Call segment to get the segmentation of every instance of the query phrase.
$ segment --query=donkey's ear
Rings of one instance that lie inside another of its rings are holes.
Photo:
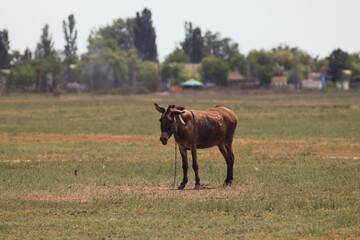
[[[154,103],[155,109],[159,112],[163,114],[164,112],[165,114],[165,108],[164,108],[160,106],[156,103]]]

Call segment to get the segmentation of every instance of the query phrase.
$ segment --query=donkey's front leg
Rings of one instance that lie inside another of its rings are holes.
[[[191,150],[192,156],[192,165],[195,175],[195,189],[200,189],[200,180],[198,172],[198,170],[197,155],[196,148],[194,148]]]
[[[183,178],[183,179],[182,183],[178,186],[178,189],[184,189],[188,181],[187,173],[188,169],[188,164],[187,153],[186,149],[179,147],[182,159]]]

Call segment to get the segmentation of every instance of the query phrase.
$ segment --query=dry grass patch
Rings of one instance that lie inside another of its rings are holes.
[[[151,142],[153,142],[158,139],[153,136],[146,136],[124,135],[100,134],[65,134],[67,135],[61,134],[10,134],[4,133],[0,135],[0,142],[21,141],[49,142],[53,143],[60,142],[81,142],[86,141],[102,143],[128,144],[145,144]]]
[[[71,202],[86,203],[96,201],[102,201],[120,199],[134,199],[141,198],[150,200],[163,199],[172,199],[201,202],[208,201],[233,200],[256,199],[267,194],[267,192],[275,187],[268,184],[260,183],[247,183],[245,184],[237,184],[230,187],[224,187],[220,185],[206,186],[199,190],[195,190],[189,186],[183,190],[179,190],[171,185],[147,186],[136,185],[132,186],[126,185],[107,185],[103,186],[95,185],[86,185],[74,184],[70,185],[65,189],[52,193],[45,191],[34,191],[26,193],[14,194],[8,194],[0,195],[1,201],[10,200],[32,201],[43,202]]]
[[[100,134],[28,134],[24,133],[20,134],[14,134],[2,133],[0,136],[0,143],[3,148],[3,154],[0,158],[0,162],[20,162],[43,161],[93,160],[97,159],[112,160],[138,160],[147,161],[150,156],[153,159],[159,159],[167,162],[174,158],[173,141],[164,147],[159,142],[158,136],[150,135],[126,135]],[[326,159],[335,158],[353,159],[355,160],[360,158],[360,143],[351,141],[344,138],[340,138],[282,139],[262,139],[234,138],[233,149],[238,160],[259,156],[265,156],[272,158],[277,156],[310,157],[318,157]],[[217,158],[222,159],[217,147],[198,151],[200,160]],[[180,160],[180,153],[178,156]]]
[[[297,139],[293,140],[289,139],[277,140],[267,140],[245,139],[235,139],[234,142],[235,147],[250,149],[251,152],[255,154],[260,153],[265,153],[268,155],[284,154],[317,156],[325,158],[338,157],[346,157],[351,159],[355,159],[360,158],[360,151],[359,153],[360,146],[360,142],[352,142],[346,139]]]

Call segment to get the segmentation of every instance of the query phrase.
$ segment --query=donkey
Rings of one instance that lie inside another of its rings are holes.
[[[187,151],[190,150],[192,155],[192,165],[195,175],[195,189],[200,189],[200,180],[198,171],[197,154],[197,149],[209,148],[217,145],[226,162],[227,166],[227,178],[225,179],[224,186],[231,186],[233,179],[233,174],[234,156],[232,148],[233,137],[237,124],[237,117],[234,112],[227,108],[222,106],[217,106],[204,111],[194,110],[189,110],[179,106],[171,105],[166,109],[154,103],[155,109],[162,114],[160,120],[161,135],[160,140],[164,146],[167,144],[169,138],[174,134],[175,142],[178,144],[182,159],[183,179],[177,189],[184,189],[188,181],[187,173],[188,167]]]

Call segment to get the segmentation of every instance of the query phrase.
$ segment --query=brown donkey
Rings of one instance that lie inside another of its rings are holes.
[[[225,107],[219,106],[202,111],[196,110],[188,110],[183,107],[173,105],[169,105],[167,109],[164,108],[155,103],[154,105],[156,110],[162,114],[160,120],[161,133],[160,140],[164,146],[167,144],[169,138],[174,135],[175,140],[179,147],[182,158],[183,180],[177,189],[184,189],[188,181],[187,173],[188,169],[187,150],[190,150],[192,155],[192,166],[195,173],[195,189],[200,189],[200,180],[198,172],[197,154],[196,149],[209,148],[215,146],[217,146],[224,157],[227,165],[227,177],[225,180],[224,186],[230,186],[233,180],[233,174],[234,156],[232,148],[232,143],[234,134],[237,124],[237,117],[234,112]]]

